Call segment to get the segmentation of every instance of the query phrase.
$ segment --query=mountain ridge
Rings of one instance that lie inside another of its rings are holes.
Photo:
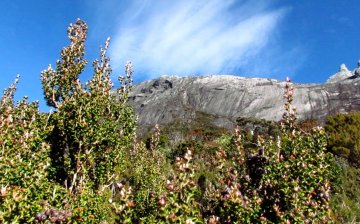
[[[150,127],[156,124],[167,124],[177,120],[185,122],[190,122],[195,119],[198,112],[208,114],[214,118],[213,124],[219,127],[234,128],[237,117],[254,117],[262,119],[277,121],[281,119],[284,110],[283,106],[284,102],[283,98],[285,82],[266,78],[247,78],[238,76],[222,75],[212,75],[210,76],[199,76],[187,77],[165,76],[140,83],[133,88],[129,96],[129,102],[135,109],[140,127]],[[325,84],[294,84],[294,102],[300,119],[317,119],[323,122],[328,114],[345,113],[360,110],[360,78],[354,76],[358,73],[345,70],[343,64],[337,74],[333,75]]]

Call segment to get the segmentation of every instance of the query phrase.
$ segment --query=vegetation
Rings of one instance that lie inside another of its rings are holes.
[[[345,159],[354,166],[355,166],[360,168],[360,113],[358,112],[348,114],[339,114],[335,116],[330,116],[327,120],[325,125],[325,129],[329,137],[329,141],[328,148],[332,153]]]
[[[16,87],[15,83],[5,90],[0,105],[0,223],[214,223],[326,223],[334,219],[329,205],[332,181],[336,179],[336,170],[333,166],[335,158],[326,150],[327,138],[323,129],[317,127],[305,132],[296,126],[296,110],[292,107],[293,93],[291,81],[287,82],[285,93],[285,112],[280,128],[268,130],[274,136],[264,137],[261,133],[251,137],[251,145],[244,133],[237,129],[234,134],[208,133],[206,129],[197,129],[197,135],[202,136],[174,145],[168,144],[157,125],[153,134],[146,143],[136,140],[136,122],[133,111],[126,103],[131,86],[132,64],[126,64],[126,75],[119,78],[120,86],[115,92],[110,78],[111,70],[106,52],[109,44],[109,39],[100,51],[100,59],[93,62],[93,78],[86,83],[80,83],[79,74],[85,69],[84,48],[88,26],[80,19],[67,30],[71,45],[62,49],[61,58],[56,64],[56,70],[50,67],[41,73],[45,101],[55,109],[53,113],[39,113],[37,103],[28,103],[26,98],[15,104],[13,98]]]
[[[338,215],[339,222],[345,223],[348,222],[360,222],[360,192],[358,187],[360,183],[360,113],[358,112],[347,114],[336,114],[338,115],[328,117],[325,125],[325,129],[328,135],[328,150],[337,156],[338,160],[337,164],[340,169],[340,173],[338,182],[339,187],[337,188],[333,198],[332,199],[332,206]]]
[[[338,158],[336,164],[340,169],[339,178],[337,181],[337,186],[333,193],[330,203],[332,208],[336,215],[336,218],[339,223],[355,223],[360,221],[360,191],[359,187],[360,181],[360,170],[352,166],[345,160]]]

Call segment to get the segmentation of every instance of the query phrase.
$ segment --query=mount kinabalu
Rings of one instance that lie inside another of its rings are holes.
[[[245,78],[236,76],[220,75],[213,76],[177,77],[166,76],[153,80],[143,82],[135,86],[130,94],[130,102],[133,106],[138,117],[140,127],[150,127],[156,124],[167,124],[179,120],[185,122],[195,119],[198,114],[206,114],[212,117],[213,124],[220,127],[233,127],[238,117],[254,117],[277,121],[281,119],[284,109],[284,101],[283,97],[285,82],[278,81],[273,79],[255,78]],[[360,60],[359,67],[353,72],[349,71],[345,65],[341,65],[339,72],[329,78],[325,84],[294,84],[294,102],[300,119],[314,118],[323,121],[327,115],[343,112],[360,111]]]

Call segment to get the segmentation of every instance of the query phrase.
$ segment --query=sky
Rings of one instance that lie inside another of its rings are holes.
[[[251,77],[271,78],[283,80],[288,76],[296,83],[323,83],[333,74],[337,72],[341,64],[345,63],[350,70],[354,70],[360,57],[360,0],[300,0],[296,1],[264,0],[106,0],[99,1],[91,0],[67,0],[59,1],[37,0],[28,1],[18,0],[0,0],[0,87],[2,91],[9,86],[18,74],[20,75],[16,99],[26,95],[31,101],[40,100],[40,110],[47,110],[43,98],[40,79],[40,73],[50,64],[54,66],[60,55],[61,48],[69,44],[66,32],[68,25],[75,22],[77,18],[84,20],[89,28],[86,46],[86,57],[89,61],[88,67],[81,76],[82,82],[90,79],[92,75],[91,62],[99,56],[99,46],[104,44],[107,37],[112,38],[108,52],[113,70],[112,78],[116,81],[117,76],[124,73],[125,62],[131,61],[134,67],[134,79],[135,83],[166,75],[186,76],[224,74]]]

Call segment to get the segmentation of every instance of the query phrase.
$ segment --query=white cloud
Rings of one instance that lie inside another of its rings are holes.
[[[115,71],[122,70],[126,61],[132,61],[135,69],[135,75],[143,75],[143,79],[156,77],[165,74],[183,75],[210,74],[236,74],[240,72],[249,73],[239,75],[264,75],[260,73],[276,71],[280,61],[278,57],[273,65],[271,59],[281,51],[280,47],[275,48],[269,45],[277,44],[275,32],[286,12],[285,8],[273,9],[266,3],[269,1],[245,1],[203,0],[151,1],[138,0],[128,2],[128,7],[118,17],[115,27],[116,31],[110,48],[110,57]],[[289,58],[289,55],[282,55],[283,58]]]

